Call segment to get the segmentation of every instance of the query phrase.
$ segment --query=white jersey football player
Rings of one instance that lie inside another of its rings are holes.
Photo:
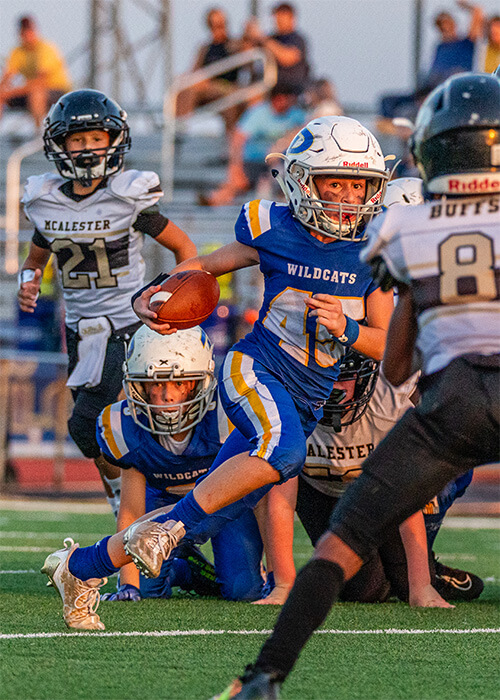
[[[118,490],[118,471],[103,461],[95,436],[95,421],[102,409],[117,398],[121,388],[125,338],[131,336],[139,325],[130,304],[130,295],[142,286],[145,266],[141,253],[144,234],[152,236],[156,241],[173,252],[178,263],[195,255],[196,248],[185,233],[160,213],[158,206],[162,193],[158,175],[154,172],[123,169],[124,156],[131,144],[126,114],[117,103],[102,93],[94,90],[79,90],[63,95],[51,109],[45,121],[44,144],[46,158],[55,163],[58,173],[48,173],[28,178],[22,201],[28,218],[35,228],[30,249],[21,271],[18,297],[21,310],[32,314],[35,310],[42,274],[51,254],[55,255],[65,308],[66,337],[69,359],[69,380],[75,403],[68,425],[70,434],[85,456],[94,459],[101,472],[107,471],[103,479],[108,497]]]
[[[448,483],[471,468],[500,460],[500,338],[499,331],[500,297],[498,264],[500,244],[500,81],[493,75],[466,73],[453,76],[433,90],[420,108],[410,146],[430,201],[415,207],[393,207],[369,226],[369,241],[361,257],[373,263],[382,286],[398,285],[399,299],[391,320],[383,363],[384,374],[392,384],[399,386],[411,376],[415,349],[420,355],[423,375],[419,383],[421,402],[405,415],[364,462],[362,473],[341,498],[310,562],[301,570],[270,638],[266,641],[257,658],[228,697],[272,699],[278,697],[278,691],[314,630],[322,624],[342,589],[385,538],[388,527],[396,526],[421,507]]]

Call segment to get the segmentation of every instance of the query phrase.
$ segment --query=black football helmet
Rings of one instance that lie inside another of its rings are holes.
[[[323,417],[319,422],[323,425],[333,427],[337,433],[344,427],[352,424],[361,418],[364,414],[375,389],[376,380],[378,376],[380,363],[357,352],[351,348],[341,361],[339,376],[323,409]]]
[[[50,161],[54,161],[58,170],[63,177],[79,181],[84,186],[89,186],[93,180],[105,177],[117,172],[122,168],[124,155],[130,148],[131,142],[126,112],[114,101],[101,92],[95,90],[85,89],[71,92],[64,95],[52,106],[44,123],[45,128],[43,137],[45,155]],[[104,156],[88,150],[73,152],[66,150],[66,137],[72,133],[102,129],[110,134],[110,142]]]
[[[416,119],[415,130],[410,139],[410,149],[424,181],[425,189],[430,193],[462,196],[493,193],[500,191],[500,177],[494,174],[500,172],[500,81],[492,74],[462,73],[451,77],[432,91],[421,106]]]

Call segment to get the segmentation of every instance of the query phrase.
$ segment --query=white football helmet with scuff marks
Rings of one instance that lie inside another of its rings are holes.
[[[134,335],[129,344],[124,365],[124,378],[123,385],[129,408],[134,421],[142,428],[152,433],[160,435],[170,435],[179,433],[189,429],[199,423],[205,415],[212,401],[216,385],[214,373],[213,346],[204,330],[200,326],[178,331],[174,334],[163,336],[143,325]],[[164,405],[154,405],[149,398],[151,384],[167,382],[192,381],[196,382],[187,399],[180,403]]]
[[[285,154],[270,154],[284,160],[283,186],[293,214],[306,227],[336,239],[359,241],[365,239],[364,229],[373,216],[380,212],[386,185],[389,175],[380,146],[371,132],[354,119],[341,116],[328,116],[312,120],[294,137]],[[367,182],[365,201],[361,204],[350,204],[320,200],[314,177],[320,175],[350,179],[363,179]]]
[[[412,205],[416,205],[424,203],[423,190],[423,182],[420,178],[412,177],[402,177],[390,181],[387,185],[386,191],[383,202],[383,208],[385,209],[395,205],[401,205],[405,206]]]

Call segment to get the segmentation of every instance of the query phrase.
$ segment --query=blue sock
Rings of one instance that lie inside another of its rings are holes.
[[[175,557],[172,562],[169,576],[169,580],[171,587],[177,586],[185,590],[190,590],[192,579],[191,571],[188,563],[184,560]]]
[[[208,515],[198,504],[195,499],[192,490],[175,505],[173,509],[166,514],[153,518],[154,521],[161,522],[165,522],[169,520],[181,521],[188,532],[208,516]]]
[[[90,547],[77,548],[71,556],[68,562],[68,568],[71,574],[83,581],[93,578],[101,578],[110,575],[119,571],[112,563],[107,550],[108,539],[112,536],[107,536]]]

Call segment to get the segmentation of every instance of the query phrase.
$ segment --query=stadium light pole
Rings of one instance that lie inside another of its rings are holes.
[[[98,31],[99,19],[99,8],[100,0],[91,0],[90,9],[90,30],[89,53],[89,77],[88,82],[90,88],[95,89],[97,88],[98,41],[99,41]]]
[[[414,18],[414,30],[413,53],[413,65],[415,86],[415,90],[418,90],[419,86],[419,80],[421,60],[422,43],[423,7],[423,0],[414,0],[414,10],[413,14]]]
[[[259,0],[250,0],[250,17],[258,17],[259,15]]]

